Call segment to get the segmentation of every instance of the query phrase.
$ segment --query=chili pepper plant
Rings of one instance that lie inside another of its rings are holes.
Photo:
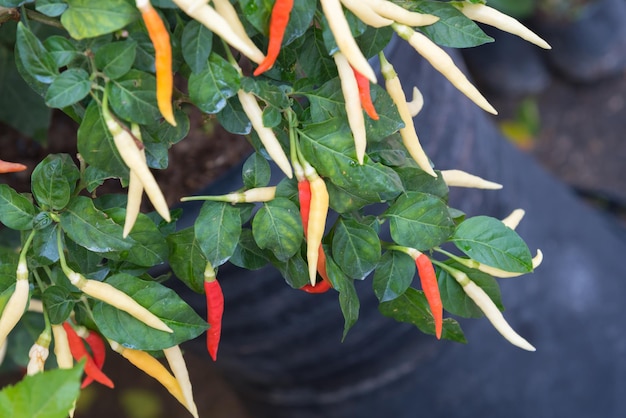
[[[15,190],[3,181],[0,185],[0,341],[6,361],[29,367],[25,380],[0,392],[0,406],[12,416],[26,416],[53,395],[58,401],[47,416],[70,415],[82,381],[115,386],[107,376],[104,352],[107,346],[162,383],[193,416],[199,416],[179,345],[207,333],[207,361],[217,360],[222,317],[229,314],[219,284],[219,270],[226,262],[251,271],[272,264],[294,292],[333,293],[345,318],[344,339],[360,315],[356,286],[367,287],[378,297],[380,314],[415,325],[421,332],[462,343],[467,342],[457,318],[485,316],[514,345],[531,351],[535,349],[505,321],[497,279],[530,273],[540,263],[514,229],[522,210],[503,220],[481,215],[469,216],[449,205],[450,187],[500,188],[498,184],[446,166],[444,171],[424,153],[413,118],[424,104],[417,86],[403,85],[383,51],[395,35],[415,48],[415,59],[426,59],[482,109],[496,112],[441,47],[470,48],[492,41],[472,19],[507,30],[544,48],[550,47],[529,29],[478,0],[445,2],[418,0],[213,0],[0,0],[0,73],[21,78],[31,91],[13,91],[8,75],[0,88],[15,101],[2,107],[5,120],[19,129],[38,123],[37,114],[20,105],[21,94],[34,96],[40,107],[60,110],[77,122],[76,155],[50,154],[32,169],[31,190]],[[231,133],[245,136],[256,150],[246,161],[241,176],[243,188],[223,196],[190,196],[184,199],[205,201],[193,227],[176,228],[182,209],[170,209],[152,173],[168,166],[168,150],[186,138],[190,129],[189,111],[193,106]],[[170,265],[173,277],[201,295],[207,291],[208,317],[200,317],[162,278],[151,275],[153,266]],[[27,168],[18,161],[0,161],[0,177]],[[56,391],[33,395],[26,405],[19,397],[44,382]],[[126,193],[106,194],[100,186],[107,180],[118,179]],[[283,178],[269,178],[272,163],[281,169]],[[144,192],[153,211],[140,209]],[[165,356],[170,370],[154,358]]]

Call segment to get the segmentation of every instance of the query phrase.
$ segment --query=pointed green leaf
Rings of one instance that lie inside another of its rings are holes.
[[[46,311],[52,324],[60,324],[69,318],[75,304],[68,289],[60,286],[53,285],[48,287],[43,293],[42,298]]]
[[[284,261],[276,259],[271,260],[272,265],[278,269],[288,285],[295,289],[299,289],[309,283],[308,272],[308,265],[307,263],[298,251],[294,256]]]
[[[416,268],[415,263],[411,257],[399,251],[388,251],[383,254],[374,274],[373,281],[373,286],[374,292],[380,302],[385,302],[390,301],[402,295],[410,286],[415,275]]]
[[[156,101],[156,80],[153,75],[137,70],[131,70],[123,76],[112,82],[109,97],[111,106],[116,114],[122,119],[142,124],[150,124],[161,117]]]
[[[14,386],[7,386],[0,393],[0,409],[5,417],[54,418],[65,418],[74,407],[80,392],[80,381],[83,371],[83,366],[80,362],[73,369],[57,369],[38,373],[32,376],[27,376]]]
[[[71,41],[64,37],[57,35],[48,37],[44,40],[43,44],[55,62],[57,67],[62,67],[67,65],[74,59],[81,55],[75,45]]]
[[[208,59],[212,49],[213,33],[203,25],[193,19],[184,28],[181,41],[182,45],[182,52],[184,60],[189,66],[193,73],[199,73],[207,67],[208,63]]]
[[[119,310],[101,301],[96,301],[93,308],[93,316],[98,328],[105,337],[118,342],[126,347],[142,350],[159,350],[173,346],[197,337],[207,329],[207,323],[186,303],[172,290],[156,282],[142,280],[130,275],[121,273],[107,278],[106,282],[130,296],[141,305],[163,320],[174,332],[170,333],[157,330],[146,325],[125,312]]]
[[[120,29],[138,18],[138,12],[135,6],[129,2],[124,0],[108,0],[105,2],[98,0],[66,0],[69,8],[61,15],[61,22],[74,39],[78,39],[91,38],[110,33]]]
[[[17,192],[6,184],[0,184],[0,222],[11,229],[22,230],[32,229],[33,219],[37,212],[30,200]]]
[[[407,192],[399,197],[389,209],[382,215],[389,220],[391,236],[396,243],[420,250],[428,250],[445,242],[454,232],[454,224],[444,203],[439,199],[431,195],[418,192]]]
[[[171,268],[175,275],[193,291],[200,294],[204,293],[204,272],[207,262],[199,243],[196,239],[193,228],[190,227],[169,235],[167,241],[169,248],[169,254],[168,261]]]
[[[60,16],[68,7],[67,3],[63,0],[38,0],[36,3],[35,9],[41,13],[47,16],[54,17]]]
[[[93,201],[89,198],[83,196],[79,196],[72,199],[66,209],[60,216],[60,225],[67,236],[72,240],[81,246],[91,251],[100,253],[130,250],[135,243],[132,239],[123,240],[122,235],[122,227],[116,223],[103,212],[95,208]]]
[[[241,220],[239,208],[229,203],[208,201],[203,204],[194,225],[195,236],[203,253],[209,262],[215,267],[217,267],[225,263],[232,255],[238,242],[241,231]]]
[[[346,275],[352,279],[362,280],[375,268],[381,256],[381,246],[379,237],[375,230],[367,225],[361,224],[352,219],[340,219],[335,226],[332,243],[332,250],[333,258],[338,265]]]
[[[326,263],[327,273],[334,289],[339,292],[339,298],[340,306],[344,319],[344,327],[342,340],[346,338],[348,332],[357,321],[359,316],[360,302],[354,284],[354,280],[348,278],[334,261],[332,257],[327,256]]]
[[[251,155],[245,162],[242,168],[242,177],[244,185],[247,189],[258,187],[263,187],[268,185],[270,180],[271,174],[269,162],[258,152]]]
[[[379,304],[379,310],[383,315],[394,319],[398,321],[415,325],[419,329],[426,334],[435,335],[435,331],[434,320],[427,301],[422,291],[409,288],[405,293],[394,300]],[[443,322],[442,338],[463,343],[467,342],[458,322],[451,318],[446,318]]]
[[[96,66],[104,72],[110,79],[117,79],[125,75],[130,71],[135,60],[137,48],[137,43],[132,40],[126,40],[111,43],[104,45],[97,50],[95,54],[95,60]]]
[[[39,205],[57,210],[63,209],[69,203],[71,195],[74,191],[76,187],[76,183],[80,177],[79,171],[71,158],[68,154],[50,154],[41,162],[34,169],[31,177],[33,194]]]
[[[229,260],[233,265],[251,270],[257,270],[267,265],[269,261],[265,254],[263,252],[258,246],[255,241],[251,229],[243,229],[239,239],[239,241],[231,259]]]
[[[73,105],[87,96],[91,89],[91,82],[89,79],[89,74],[85,71],[81,69],[68,69],[55,78],[46,93],[45,99],[48,106],[55,108],[62,108]]]
[[[303,235],[303,231],[298,207],[292,202],[285,198],[277,198],[266,203],[259,209],[252,222],[252,229],[255,240],[261,249],[269,249],[279,260],[284,261],[290,258],[299,250]]]
[[[209,59],[209,63],[208,67],[198,73],[192,74],[189,78],[189,87],[190,97],[193,103],[201,110],[206,113],[212,114],[217,113],[225,107],[229,98],[235,96],[240,87],[240,78],[237,70],[224,59],[216,53],[211,53]]]
[[[532,271],[532,257],[527,245],[515,231],[505,226],[500,220],[485,216],[477,216],[465,220],[457,227],[452,240],[457,247],[471,258],[484,264],[510,272],[526,273]]]
[[[36,79],[40,83],[48,84],[52,82],[59,73],[55,62],[50,54],[36,36],[32,32],[32,31],[21,22],[19,22],[17,28],[15,48],[19,52],[18,57],[27,73]]]

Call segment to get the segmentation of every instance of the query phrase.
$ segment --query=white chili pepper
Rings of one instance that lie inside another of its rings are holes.
[[[265,58],[264,54],[256,47],[252,48],[249,42],[243,40],[222,16],[217,11],[207,4],[207,0],[172,0],[176,5],[188,15],[209,29],[226,42],[246,56],[252,61],[258,64]]]
[[[418,26],[425,26],[433,24],[439,20],[437,16],[410,11],[401,6],[386,0],[362,0],[363,6],[361,7],[369,7],[383,17],[405,25],[413,27]]]
[[[47,346],[41,344],[43,343],[38,340],[29,350],[29,361],[27,365],[27,375],[31,376],[44,371],[44,366],[49,354],[49,341]]]
[[[393,24],[392,26],[398,35],[404,39],[438,71],[443,75],[459,90],[480,107],[486,111],[495,115],[498,113],[493,107],[455,64],[451,57],[440,47],[420,32],[417,32],[405,25]]]
[[[238,15],[236,10],[229,0],[211,0],[213,1],[216,12],[223,17],[230,26],[230,27],[249,48],[251,51],[258,50],[257,46],[253,42],[248,35]]]
[[[420,168],[433,177],[437,177],[437,175],[430,165],[430,162],[421,145],[415,129],[410,111],[407,104],[406,98],[399,79],[392,65],[386,59],[382,51],[379,55],[381,66],[381,71],[385,80],[385,87],[397,108],[401,118],[405,126],[399,130],[404,144],[412,158],[413,158]]]
[[[30,299],[29,302],[27,310],[31,312],[43,313],[43,304],[41,300],[35,299]]]
[[[442,170],[441,174],[447,186],[484,189],[489,189],[493,190],[500,189],[504,186],[500,184],[486,180],[480,177],[461,170]]]
[[[51,326],[54,339],[54,352],[59,368],[64,369],[68,369],[73,367],[73,359],[68,341],[67,334],[65,330],[61,324],[52,324]]]
[[[20,260],[17,268],[15,289],[13,293],[10,297],[5,306],[0,317],[0,344],[4,344],[5,340],[21,318],[28,305],[29,291],[28,268],[25,260]]]
[[[159,186],[143,158],[139,149],[135,143],[133,136],[121,126],[109,111],[106,93],[103,99],[102,113],[103,118],[108,129],[114,140],[115,145],[122,159],[132,172],[137,176],[154,207],[161,217],[168,222],[171,220],[168,205]]]
[[[141,203],[144,189],[140,179],[133,169],[131,169],[129,175],[129,181],[127,195],[127,202],[125,220],[123,231],[123,237],[126,238],[132,229],[140,211]],[[131,127],[131,131],[135,138],[137,140],[141,142],[141,133],[138,125],[134,123]],[[144,163],[147,164],[145,153],[145,149],[141,149],[140,154]]]
[[[526,272],[513,272],[490,266],[475,260],[467,258],[459,257],[453,254],[439,248],[435,249],[448,256],[456,262],[469,268],[475,269],[488,274],[494,277],[501,278],[511,278],[520,276],[526,274]],[[537,268],[543,261],[543,253],[538,248],[536,256],[532,260],[532,265],[533,269]]]
[[[345,107],[349,124],[354,140],[357,159],[359,164],[363,164],[367,141],[366,136],[365,122],[356,78],[350,64],[346,58],[340,51],[333,55],[337,68],[340,80],[345,103]]]
[[[526,212],[522,209],[516,209],[510,213],[506,218],[502,219],[502,223],[506,226],[513,230],[515,230],[523,218]]]
[[[393,22],[393,20],[383,17],[365,4],[362,0],[341,0],[341,3],[364,23],[375,28],[379,28],[391,25]]]
[[[166,332],[172,333],[174,331],[159,318],[147,309],[139,304],[130,296],[109,284],[95,280],[87,279],[79,273],[73,272],[68,272],[67,276],[71,283],[78,288],[84,293],[94,298],[102,301],[118,309],[126,312],[140,321],[153,328]]]
[[[465,16],[475,21],[489,25],[517,36],[544,49],[551,49],[551,46],[544,40],[516,19],[484,4],[474,4],[467,2],[462,3],[453,3]]]
[[[210,201],[227,202],[235,204],[238,203],[254,203],[267,202],[272,200],[275,198],[276,188],[275,186],[269,186],[267,187],[261,187],[249,189],[242,192],[234,192],[223,195],[211,196],[190,196],[181,198],[181,202],[194,201]]]
[[[501,312],[486,292],[475,283],[463,272],[450,267],[441,263],[436,263],[449,272],[462,287],[464,291],[474,302],[485,315],[499,333],[506,339],[514,345],[528,351],[536,351],[536,348],[530,344],[527,340],[520,336],[508,323]]]
[[[179,345],[177,345],[172,347],[164,349],[163,351],[174,376],[178,382],[186,402],[187,408],[194,417],[198,418],[198,411],[193,396],[192,386],[186,364],[181,350]]]
[[[374,71],[367,60],[364,56],[351,33],[350,28],[345,16],[339,0],[320,0],[324,14],[327,20],[332,33],[339,49],[345,56],[352,67],[372,82],[376,83],[376,76]]]
[[[272,129],[264,126],[262,118],[262,111],[253,94],[238,90],[238,96],[244,111],[250,120],[252,125],[259,137],[269,155],[288,178],[292,178],[293,174],[291,166],[287,157],[280,143],[276,137]]]
[[[417,116],[422,109],[424,104],[424,99],[422,94],[420,90],[415,86],[413,88],[413,98],[411,101],[407,101],[407,106],[412,117]]]

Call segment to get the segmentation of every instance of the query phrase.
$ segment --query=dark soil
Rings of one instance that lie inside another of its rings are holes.
[[[529,151],[552,173],[579,191],[600,207],[623,216],[626,199],[626,184],[623,180],[626,176],[626,144],[622,138],[626,128],[624,113],[626,90],[626,74],[591,85],[575,85],[556,79],[547,90],[535,97],[541,119],[539,133],[531,142]],[[251,148],[243,138],[230,135],[217,126],[210,133],[201,128],[201,117],[193,115],[192,132],[189,138],[172,147],[170,157],[170,168],[158,174],[158,180],[171,204],[175,204],[181,196],[190,194],[200,186],[210,182],[250,152]],[[156,382],[139,371],[127,365],[125,360],[111,352],[105,368],[117,385],[114,391],[94,385],[82,395],[76,417],[104,417],[153,418],[185,416],[185,412]],[[187,354],[187,358],[198,406],[202,416],[217,418],[243,418],[247,416],[214,367],[208,355]],[[2,147],[2,159],[26,163],[31,169],[49,152],[74,152],[65,145],[75,143],[76,124],[57,114],[51,127],[48,149],[24,138],[6,126],[0,126],[0,143]],[[513,118],[522,99],[489,97],[500,111],[497,123]],[[30,172],[3,177],[21,192],[28,192]],[[15,380],[17,376],[4,376],[0,383]]]

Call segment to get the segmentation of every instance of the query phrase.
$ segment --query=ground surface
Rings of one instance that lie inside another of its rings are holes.
[[[551,172],[573,187],[593,197],[590,201],[623,216],[622,202],[626,202],[626,164],[626,147],[623,136],[626,131],[626,73],[592,85],[573,85],[556,79],[546,91],[531,99],[537,106],[540,117],[538,134],[521,142],[522,146],[531,153]],[[126,364],[124,360],[112,352],[105,368],[118,387],[113,391],[94,385],[82,397],[76,417],[161,418],[186,415],[183,411],[156,382]],[[218,130],[209,133],[195,128],[191,137],[172,148],[171,168],[159,175],[159,180],[172,204],[199,186],[213,179],[251,150],[242,138],[233,138]],[[207,355],[189,354],[188,360],[198,406],[204,417],[221,418],[243,418],[247,416],[223,382]],[[6,127],[0,125],[0,141],[3,159],[24,162],[33,167],[45,153],[37,144],[20,140],[16,146],[19,135]],[[56,118],[51,133],[50,147],[52,152],[63,151],[66,140],[75,138],[75,127],[63,118]],[[514,120],[521,99],[489,97],[500,111],[497,123]],[[29,172],[13,176],[11,182],[21,191],[28,191]],[[0,385],[16,377],[3,376]],[[213,157],[217,151],[219,158]]]

